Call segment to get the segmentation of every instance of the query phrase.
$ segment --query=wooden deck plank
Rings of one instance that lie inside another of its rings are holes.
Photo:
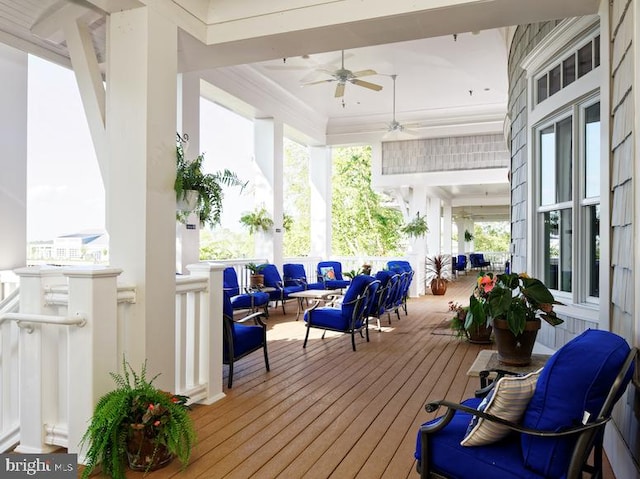
[[[357,351],[353,353],[349,336],[333,333],[321,339],[322,331],[312,329],[307,349],[302,348],[305,331],[304,321],[295,321],[295,307],[289,307],[287,316],[274,308],[268,321],[270,372],[266,372],[262,355],[257,352],[238,362],[234,374],[234,387],[227,391],[225,370],[225,398],[209,406],[195,406],[191,414],[196,423],[198,440],[190,466],[182,473],[176,461],[167,467],[147,474],[148,479],[190,478],[260,479],[333,478],[338,479],[417,478],[413,455],[418,426],[436,415],[424,412],[425,401],[445,398],[456,401],[471,396],[479,385],[477,378],[467,378],[466,372],[480,350],[492,347],[473,345],[460,340],[447,328],[446,321],[452,315],[448,308],[449,300],[466,304],[475,280],[472,274],[450,283],[446,296],[440,297],[428,295],[408,301],[408,315],[392,316],[391,326],[384,317],[381,332],[374,326],[370,331],[370,342],[357,338]],[[127,472],[127,478],[143,478],[143,473]],[[606,478],[614,477],[607,471]]]

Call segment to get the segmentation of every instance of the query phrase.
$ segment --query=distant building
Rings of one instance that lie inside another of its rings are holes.
[[[33,264],[51,263],[60,264],[69,264],[88,263],[92,264],[103,263],[108,263],[109,257],[108,253],[109,249],[109,244],[108,235],[103,231],[86,231],[60,236],[48,241],[36,241],[28,244],[28,263]]]

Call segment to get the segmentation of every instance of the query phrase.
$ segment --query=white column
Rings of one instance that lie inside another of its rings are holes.
[[[471,219],[467,219],[465,222],[464,226],[463,235],[463,240],[464,238],[464,231],[466,230],[473,235],[474,233],[474,221]],[[471,253],[475,251],[475,247],[474,240],[470,240],[472,241],[465,242],[465,248],[467,252]]]
[[[429,256],[438,255],[441,251],[441,200],[436,197],[430,197],[428,204],[428,214],[427,212],[429,230],[427,237],[427,249]]]
[[[282,264],[283,252],[283,236],[284,232],[283,223],[283,125],[281,121],[271,118],[254,120],[255,150],[255,159],[258,167],[262,174],[262,178],[256,180],[256,195],[255,202],[256,206],[264,205],[271,215],[274,222],[273,232],[266,235],[259,235],[256,239],[256,258],[266,257],[280,268]]]
[[[206,399],[200,402],[204,404],[210,404],[224,397],[223,388],[223,364],[222,360],[223,342],[223,324],[222,320],[223,308],[223,272],[226,265],[222,264],[215,264],[199,263],[186,266],[192,276],[203,276],[208,278],[208,293],[205,307],[201,309],[202,313],[200,327],[202,344],[200,344],[201,357],[199,358],[200,383],[207,383]]]
[[[27,62],[27,54],[0,43],[0,77],[2,81],[0,92],[0,145],[2,152],[0,156],[0,235],[0,270],[11,269],[26,265],[27,221]]]
[[[423,236],[419,238],[413,238],[409,239],[410,245],[410,250],[408,257],[415,272],[413,280],[410,289],[410,296],[414,297],[425,294],[425,281],[426,273],[425,262],[428,251],[428,237]],[[429,216],[426,191],[424,187],[413,187],[411,191],[409,206],[409,220],[413,219],[418,212],[423,216],[427,216],[427,224],[430,232],[432,227],[431,220]]]
[[[452,206],[450,201],[443,201],[442,210],[442,215],[443,219],[442,224],[442,253],[450,255],[452,254],[452,224],[453,220],[452,215]]]
[[[192,159],[198,156],[200,151],[200,74],[191,72],[178,75],[178,131],[181,135],[185,133],[190,137],[185,152],[185,159]],[[186,265],[199,263],[200,235],[200,224],[198,215],[191,213],[187,219],[186,223],[176,221],[176,272],[183,274],[189,274]]]
[[[134,365],[148,358],[148,377],[161,373],[156,382],[157,386],[168,390],[172,388],[175,369],[174,325],[175,321],[175,195],[174,187],[176,161],[175,152],[177,79],[177,26],[150,6],[114,13],[108,17],[107,86],[107,138],[109,153],[110,180],[107,192],[107,226],[110,236],[111,263],[123,269],[122,280],[137,287],[137,301],[132,306],[133,323],[132,332],[139,341],[138,349],[127,359]]]
[[[457,254],[465,254],[466,252],[464,235],[466,220],[459,218],[455,220],[458,232],[458,247]]]
[[[310,147],[309,179],[311,190],[310,222],[311,246],[310,255],[326,259],[330,257],[332,236],[331,221],[332,216],[331,211],[332,206],[331,195],[331,182],[332,172],[331,147]]]
[[[86,450],[79,451],[79,444],[99,398],[116,387],[109,373],[117,372],[120,361],[117,350],[117,278],[121,270],[113,268],[94,267],[86,269],[71,269],[64,272],[68,278],[69,290],[69,298],[68,311],[70,316],[76,313],[81,313],[87,321],[83,327],[69,326],[69,338],[68,347],[71,354],[67,354],[68,388],[68,453],[79,453],[79,462],[84,463]],[[131,364],[135,369],[139,369],[140,364]]]

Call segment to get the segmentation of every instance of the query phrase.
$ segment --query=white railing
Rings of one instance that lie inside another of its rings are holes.
[[[19,278],[13,271],[9,270],[2,270],[0,273],[0,301],[4,300],[11,292],[18,288],[19,282]]]
[[[16,288],[0,302],[0,452],[8,450],[14,446],[19,440],[19,411],[18,390],[19,386],[18,337],[18,329],[14,322],[2,318],[6,314],[18,311],[19,301],[19,289]]]

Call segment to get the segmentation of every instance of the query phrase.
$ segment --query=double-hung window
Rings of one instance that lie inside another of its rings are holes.
[[[533,234],[530,248],[532,272],[550,288],[558,300],[566,304],[580,304],[597,303],[599,298],[601,146],[599,85],[598,75],[600,39],[597,22],[584,19],[578,21],[566,21],[550,38],[549,43],[542,45],[525,60],[531,95],[529,106],[531,178],[530,199],[534,209],[529,222]]]

